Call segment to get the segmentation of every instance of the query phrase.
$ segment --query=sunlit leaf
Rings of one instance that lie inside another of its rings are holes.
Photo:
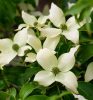
[[[15,98],[9,94],[2,91],[0,93],[0,100],[15,100]]]
[[[33,90],[37,88],[37,86],[33,83],[27,83],[23,85],[20,91],[19,95],[22,100],[24,100]]]

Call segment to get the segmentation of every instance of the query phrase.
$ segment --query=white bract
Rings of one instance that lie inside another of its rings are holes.
[[[41,30],[42,34],[46,34],[49,38],[49,36],[52,37],[58,36],[60,34],[64,35],[66,38],[76,44],[80,43],[79,42],[79,33],[78,28],[80,28],[80,26],[76,21],[74,16],[69,18],[67,21],[66,21],[63,11],[53,3],[51,4],[50,13],[48,17],[50,20],[57,28],[44,28]]]
[[[59,36],[52,38],[46,38],[46,39],[43,44],[43,47],[41,41],[38,37],[37,38],[33,30],[31,29],[29,29],[28,36],[28,38],[27,43],[34,49],[36,53],[31,53],[33,52],[27,54],[27,56],[25,60],[27,62],[32,62],[36,61],[36,54],[37,52],[38,53],[40,49],[44,48],[48,48],[50,50],[54,53],[56,52],[54,51],[60,39],[60,37]]]
[[[92,62],[88,65],[85,75],[85,82],[88,82],[92,80],[93,78],[93,62]]]
[[[79,95],[73,94],[76,99],[79,100],[88,100],[86,99],[81,95]]]
[[[75,47],[70,49],[71,50],[67,53],[62,54],[58,59],[58,61],[55,55],[50,50],[46,48],[42,49],[37,53],[37,58],[36,56],[37,61],[42,67],[44,70],[38,72],[35,77],[34,80],[35,81],[37,81],[40,85],[47,86],[51,85],[52,83],[56,81],[61,83],[66,86],[66,88],[70,89],[73,92],[77,93],[77,85],[78,87],[77,79],[73,72],[70,71],[73,67],[75,63],[75,57],[74,55],[77,50],[80,47],[78,46]]]
[[[23,11],[22,10],[22,14],[23,22],[24,20],[25,24],[20,24],[18,28],[18,30],[22,29],[24,27],[32,27],[30,28],[34,27],[40,30],[41,27],[44,27],[45,23],[48,18],[47,16],[40,16],[38,19],[34,16],[27,13]]]
[[[7,38],[5,39],[0,39],[0,69],[3,69],[3,66],[7,64],[16,56],[16,52],[12,49],[12,44],[13,46],[12,40],[11,40]]]
[[[25,44],[27,44],[28,36],[28,28],[24,28],[18,32],[17,31],[17,35],[16,33],[13,40],[13,48],[17,53],[18,56],[24,56],[26,50],[31,49],[29,50],[33,49],[29,46]],[[16,49],[17,46],[17,51]]]
[[[0,67],[1,69],[4,65],[9,64],[10,61],[14,59],[16,55],[20,56],[24,56],[26,50],[31,49],[31,47],[26,45],[27,39],[28,38],[27,33],[27,29],[25,28],[21,30],[22,31],[17,32],[15,36],[14,37],[13,42],[12,40],[7,38],[5,39],[0,39]]]

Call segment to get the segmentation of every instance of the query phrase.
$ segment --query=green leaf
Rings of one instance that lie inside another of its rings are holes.
[[[0,90],[4,89],[6,86],[3,80],[0,80]]]
[[[76,4],[69,9],[66,13],[66,15],[70,15],[69,14],[73,15],[78,14],[83,10],[86,8],[91,7],[92,7],[93,1],[93,0],[88,1],[90,0],[78,0]]]
[[[88,44],[80,46],[80,50],[78,54],[77,55],[77,59],[81,64],[85,62],[92,57],[93,57],[93,44]]]
[[[11,83],[17,85],[17,86],[21,84],[21,81],[20,83],[21,79],[22,78],[20,78],[23,73],[24,73],[26,68],[24,67],[16,66],[18,67],[9,66],[8,67],[4,67],[3,74],[4,72],[4,75],[9,83]],[[20,80],[19,81],[19,79],[20,79]],[[15,82],[15,80],[16,80],[16,81]]]
[[[93,32],[93,27],[92,29],[93,25],[93,22],[89,23],[87,23],[80,28],[79,31],[81,31],[79,32],[84,31],[86,35],[86,31],[87,33],[90,37]],[[81,32],[80,36],[82,34]],[[80,37],[81,39],[81,36]],[[93,39],[92,40],[93,42]]]
[[[78,89],[79,93],[83,96],[88,100],[93,100],[93,95],[92,97],[93,93],[93,84],[89,83],[81,82],[79,82]]]
[[[49,100],[49,97],[48,97],[44,95],[32,95],[34,96],[30,96],[24,100]],[[53,99],[52,98],[52,100],[53,100]]]
[[[4,24],[2,25],[6,26],[4,25],[9,24],[13,23],[14,20],[13,20],[15,16],[16,12],[16,8],[14,3],[10,0],[0,0],[0,24]]]
[[[93,23],[93,10],[91,13],[91,19]]]
[[[87,32],[86,28],[84,27],[83,26],[80,30],[79,35],[79,43],[82,44],[93,43],[93,37],[90,36]],[[83,32],[83,30],[84,30],[84,31]]]
[[[27,68],[23,74],[21,76],[21,83],[23,84],[24,83],[30,78],[34,75],[39,71],[40,71],[41,68],[33,66],[30,66],[30,68]]]
[[[23,85],[20,91],[19,95],[22,100],[24,100],[33,90],[37,88],[37,85],[34,83],[25,83],[27,84]]]
[[[86,6],[87,5],[77,4],[73,6],[72,5],[71,9],[66,12],[66,15],[70,15],[68,14],[74,15],[80,13]]]
[[[0,91],[0,100],[15,100],[15,98],[7,93],[6,93],[2,91]]]
[[[17,92],[15,88],[11,88],[8,90],[8,94],[11,95],[15,98],[16,96],[16,92]]]
[[[50,99],[47,100],[55,100],[59,99],[58,96],[59,95],[54,95],[48,98]]]

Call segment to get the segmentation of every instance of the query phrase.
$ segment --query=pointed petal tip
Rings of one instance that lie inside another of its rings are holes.
[[[70,71],[69,71],[65,73],[61,72],[56,76],[56,81],[57,81],[63,84],[66,88],[72,92],[77,93],[78,93],[77,89],[78,85],[77,78],[74,73],[73,73]]]
[[[55,3],[54,4],[52,1],[51,6],[56,6]]]
[[[22,13],[23,15],[24,11],[23,9],[21,13]]]
[[[60,27],[60,25],[65,23],[65,19],[63,11],[60,9],[62,8],[60,8],[56,5],[53,3],[52,2],[51,7],[49,10],[49,14],[50,12],[49,17],[50,21],[57,27]]]
[[[71,51],[74,55],[75,53],[78,49],[79,49],[80,45],[77,45],[77,46],[70,49],[70,53]]]
[[[27,13],[23,10],[22,9],[21,15],[22,13],[22,17]]]

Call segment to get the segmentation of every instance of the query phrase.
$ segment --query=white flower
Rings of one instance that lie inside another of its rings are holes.
[[[85,75],[85,82],[88,82],[92,80],[93,78],[93,62],[92,62],[88,65]]]
[[[0,39],[0,69],[4,69],[2,67],[10,62],[16,55],[16,53],[12,48],[13,43],[12,40],[11,40],[7,38],[5,39]]]
[[[37,52],[38,53],[40,49],[44,48],[48,48],[50,50],[54,53],[56,52],[54,51],[60,39],[60,37],[59,36],[52,38],[46,38],[46,39],[43,44],[43,47],[41,41],[38,37],[36,37],[34,32],[31,28],[30,30],[29,28],[28,37],[27,43],[34,49],[36,53],[32,53],[28,53],[26,58],[25,61],[28,62],[32,62],[36,61],[36,54]]]
[[[42,33],[47,35],[48,33],[48,37],[50,34],[50,38],[52,35],[52,37],[56,36],[60,34],[64,35],[67,39],[72,41],[73,43],[78,44],[79,42],[79,33],[78,28],[80,28],[80,26],[76,21],[74,16],[69,18],[67,21],[66,21],[63,11],[53,3],[51,4],[50,13],[48,17],[53,24],[58,28],[60,29],[52,28],[46,28],[41,30]]]
[[[77,89],[76,89],[78,85],[76,76],[70,71],[73,67],[75,63],[75,57],[74,55],[77,50],[79,46],[76,46],[76,47],[69,49],[71,50],[67,53],[62,54],[58,59],[58,61],[55,55],[50,50],[46,48],[42,49],[37,53],[37,58],[36,56],[37,61],[42,67],[44,70],[38,72],[35,77],[34,80],[35,81],[37,81],[40,85],[47,86],[51,85],[52,83],[56,81],[61,83],[66,86],[66,88],[70,89],[73,92],[77,93]]]
[[[24,56],[26,50],[30,49],[31,50],[32,48],[30,46],[26,45],[28,39],[28,31],[30,30],[28,28],[23,28],[22,30],[19,31],[15,35],[13,40],[13,48],[16,51],[18,56]],[[18,49],[16,50],[16,49]],[[17,48],[16,48],[17,47]]]
[[[40,28],[44,26],[45,23],[48,18],[47,16],[43,16],[43,15],[38,18],[38,19],[34,16],[27,13],[23,11],[22,10],[22,14],[23,22],[24,20],[25,24],[20,24],[17,30],[19,30],[23,28],[24,27],[34,27],[40,30]]]
[[[30,46],[26,46],[27,38],[28,38],[27,34],[27,30],[25,27],[24,29],[18,32],[14,37],[13,42],[12,40],[7,38],[5,39],[0,39],[0,67],[1,69],[4,65],[9,64],[10,61],[14,59],[16,55],[21,56],[23,56],[24,55],[26,50],[31,49],[31,47]]]
[[[81,95],[79,95],[73,94],[76,99],[81,100],[88,100],[86,99]]]

